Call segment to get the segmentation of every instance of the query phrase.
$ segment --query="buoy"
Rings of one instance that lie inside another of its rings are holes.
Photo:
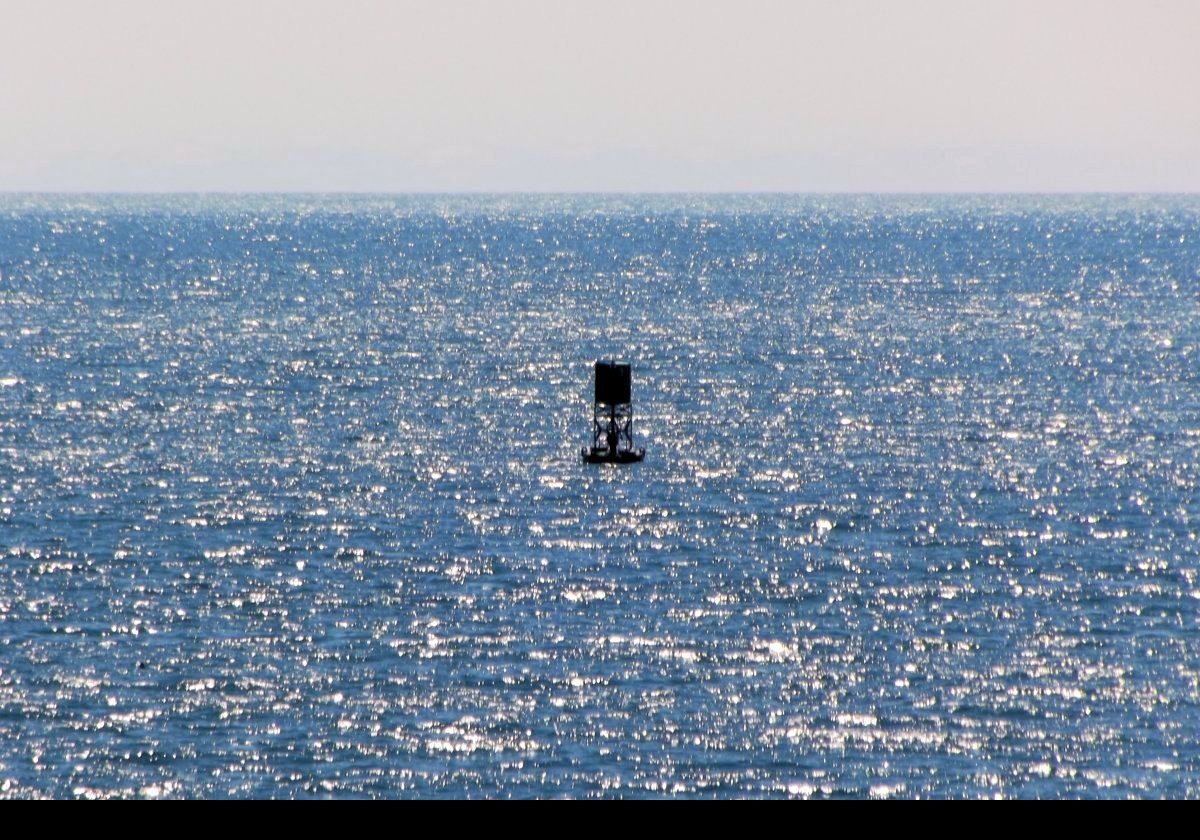
[[[631,396],[631,364],[608,360],[598,360],[594,366],[593,441],[591,448],[582,450],[582,457],[586,463],[631,463],[643,461],[645,449],[635,450],[633,444],[633,414]]]

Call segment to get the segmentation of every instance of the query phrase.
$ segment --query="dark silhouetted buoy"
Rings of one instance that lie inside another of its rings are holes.
[[[608,360],[602,360],[595,363],[595,390],[593,412],[593,443],[591,448],[582,450],[582,457],[588,463],[632,463],[642,461],[645,455],[645,449],[633,450],[633,414],[631,400],[631,368],[629,364]]]

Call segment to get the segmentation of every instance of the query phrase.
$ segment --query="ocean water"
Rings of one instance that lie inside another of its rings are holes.
[[[277,197],[0,196],[0,796],[432,796],[1197,797],[1200,785],[1200,197]],[[591,362],[612,355],[632,362],[639,466],[587,467],[578,454],[589,441]]]

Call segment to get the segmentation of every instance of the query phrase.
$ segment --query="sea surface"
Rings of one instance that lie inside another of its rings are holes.
[[[0,195],[0,797],[151,797],[1197,797],[1200,784],[1200,197],[438,196],[54,196]],[[607,356],[633,363],[635,435],[648,457],[634,466],[587,466],[592,363]]]

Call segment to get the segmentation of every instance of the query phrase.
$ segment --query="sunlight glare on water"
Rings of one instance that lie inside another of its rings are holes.
[[[1200,793],[1197,456],[1200,445],[1200,204],[1193,198],[392,197],[97,198],[0,197],[0,796],[1195,796]],[[592,360],[616,355],[633,362],[636,428],[647,461],[627,468],[585,467]]]

